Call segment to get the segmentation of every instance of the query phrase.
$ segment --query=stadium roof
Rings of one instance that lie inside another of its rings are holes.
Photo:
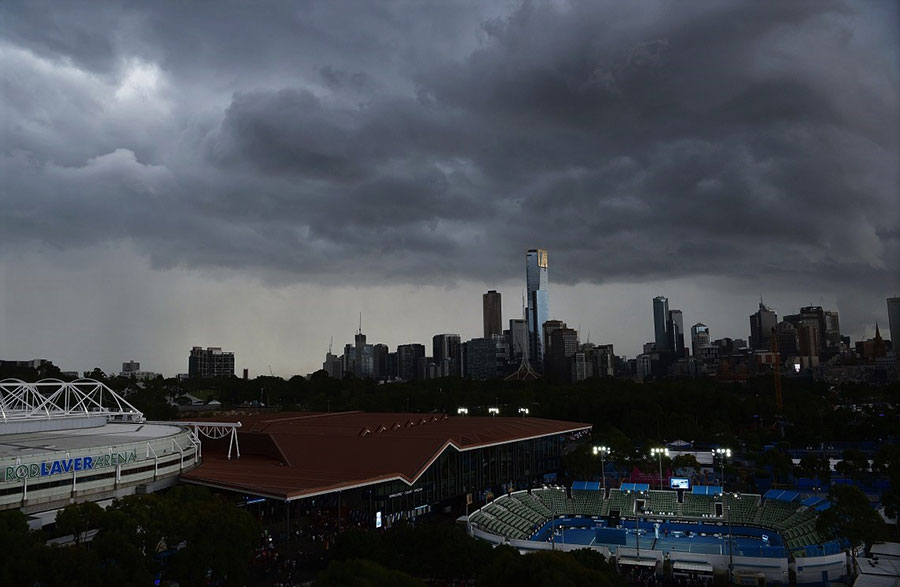
[[[215,421],[240,421],[242,425],[238,432],[241,458],[228,460],[215,442],[203,440],[203,465],[181,476],[184,481],[280,499],[296,499],[398,479],[411,486],[449,446],[464,451],[530,439],[589,430],[589,424],[531,418],[483,417],[448,417],[444,414],[343,412],[339,413],[292,412],[227,417],[218,415]]]

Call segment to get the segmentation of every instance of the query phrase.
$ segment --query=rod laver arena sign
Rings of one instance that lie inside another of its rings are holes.
[[[135,462],[137,458],[136,449],[128,452],[97,455],[93,457],[89,456],[49,461],[44,461],[40,463],[22,464],[5,467],[3,480],[7,482],[85,471],[90,471]]]

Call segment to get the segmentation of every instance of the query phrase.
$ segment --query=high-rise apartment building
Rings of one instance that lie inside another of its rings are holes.
[[[194,346],[190,352],[189,358],[188,373],[190,377],[207,377],[234,376],[234,356],[233,352],[225,352],[219,347],[211,347],[204,349],[198,346]]]
[[[895,354],[900,355],[900,297],[887,298],[887,304],[890,334],[891,340]]]
[[[542,327],[549,317],[549,295],[548,254],[546,249],[529,249],[526,254],[526,274],[527,296],[526,316],[529,338],[529,360],[534,367],[540,369],[545,356],[545,344]]]
[[[669,346],[670,340],[668,329],[669,311],[667,298],[663,296],[658,296],[653,299],[653,312],[655,341],[655,345],[656,352],[664,352],[670,350]]]
[[[697,357],[698,348],[710,344],[710,339],[709,328],[705,324],[697,323],[691,327],[691,338],[692,356]]]
[[[488,338],[502,334],[501,294],[493,289],[483,295],[483,337]]]
[[[750,316],[750,347],[754,350],[769,350],[771,342],[771,334],[777,323],[777,315],[775,311],[765,306],[760,299],[758,311]]]

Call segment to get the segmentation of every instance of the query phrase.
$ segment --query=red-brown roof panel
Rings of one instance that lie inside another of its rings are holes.
[[[285,499],[321,494],[338,489],[375,483],[398,477],[411,485],[449,445],[463,451],[486,446],[590,429],[588,424],[532,418],[476,417],[449,418],[443,414],[344,412],[340,413],[283,412],[212,418],[208,421],[242,422],[238,432],[238,442],[251,448],[238,459],[227,460],[224,456],[225,445],[221,442],[204,441],[204,462],[197,468],[181,476],[185,481],[201,483]]]

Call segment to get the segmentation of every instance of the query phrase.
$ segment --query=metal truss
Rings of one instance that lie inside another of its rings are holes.
[[[104,384],[93,379],[83,379],[67,382],[56,379],[44,379],[34,383],[29,383],[16,379],[0,380],[0,422],[47,420],[89,416],[104,416],[111,421],[134,422],[144,422],[143,414],[119,395]]]
[[[200,441],[200,434],[212,440],[222,439],[229,435],[229,445],[227,457],[230,461],[233,447],[236,451],[236,458],[240,459],[240,451],[238,442],[237,429],[242,426],[240,422],[220,422],[198,421],[178,421],[177,423],[181,425],[190,426],[193,428],[193,440],[197,442],[197,446],[201,446]]]

